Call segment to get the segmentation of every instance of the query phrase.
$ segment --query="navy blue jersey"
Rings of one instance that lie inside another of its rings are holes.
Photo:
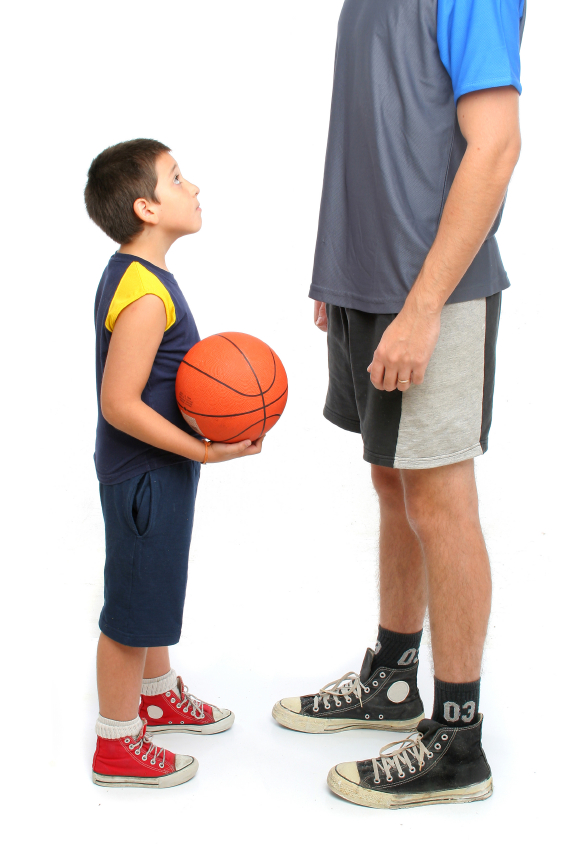
[[[146,294],[156,295],[163,301],[166,313],[166,328],[141,398],[150,407],[185,432],[192,434],[182,417],[175,398],[175,380],[179,365],[185,355],[200,339],[192,313],[173,275],[138,257],[117,252],[111,258],[101,278],[95,300],[96,358],[96,373],[98,413],[95,453],[95,464],[99,482],[106,484],[119,483],[142,473],[167,465],[184,461],[184,457],[151,446],[113,427],[102,416],[100,399],[102,379],[110,341],[116,320],[124,308]]]

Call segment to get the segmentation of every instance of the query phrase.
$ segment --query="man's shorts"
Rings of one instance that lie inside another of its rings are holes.
[[[193,523],[195,501],[201,466],[194,461],[185,461],[153,470],[118,484],[100,484],[100,495],[105,524],[106,554],[104,577],[104,603],[99,622],[100,630],[111,639],[130,647],[157,647],[177,644],[180,638],[187,581],[189,552]]]
[[[441,317],[441,333],[421,385],[413,385],[406,391],[381,392],[372,385],[367,369],[385,330],[395,318],[397,314],[374,314],[327,304],[328,326],[329,387],[323,416],[340,427],[362,435],[365,460],[373,464],[400,469],[432,468],[466,460],[482,454],[487,450],[492,413],[497,337],[501,303],[501,292],[490,297],[444,306]]]

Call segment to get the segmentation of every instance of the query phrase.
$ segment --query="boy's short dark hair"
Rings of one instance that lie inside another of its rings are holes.
[[[155,192],[157,181],[155,162],[157,157],[164,152],[170,152],[170,148],[155,140],[149,139],[136,139],[117,144],[106,149],[93,160],[88,172],[88,178],[84,194],[87,211],[91,219],[112,239],[122,245],[130,242],[143,228],[143,223],[133,210],[135,199],[144,198],[154,202],[158,202]]]

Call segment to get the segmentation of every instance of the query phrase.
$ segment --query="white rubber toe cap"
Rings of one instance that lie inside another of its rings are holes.
[[[179,771],[189,767],[195,765],[197,770],[197,760],[190,756],[177,754],[175,756],[175,770]]]
[[[335,768],[336,772],[345,779],[355,784],[359,784],[360,778],[356,762],[339,763]]]
[[[232,714],[231,710],[227,709],[223,709],[216,707],[212,707],[212,711],[214,720],[216,722],[229,718]]]
[[[292,712],[297,713],[301,713],[301,700],[298,696],[294,698],[287,698],[280,701],[281,706],[286,709]]]

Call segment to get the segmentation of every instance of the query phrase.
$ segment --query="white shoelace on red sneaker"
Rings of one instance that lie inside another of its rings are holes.
[[[374,772],[374,783],[379,784],[381,775],[385,776],[388,783],[393,781],[392,771],[397,773],[398,778],[403,779],[406,775],[401,766],[406,766],[410,774],[416,773],[416,764],[421,771],[425,763],[425,757],[431,759],[434,754],[428,750],[422,742],[423,734],[415,733],[403,740],[390,743],[381,749],[379,757],[371,760]],[[390,748],[398,748],[387,752]]]
[[[154,751],[149,764],[156,765],[157,763],[162,770],[165,766],[166,752],[165,748],[160,748],[153,744],[150,738],[146,734],[147,721],[143,721],[143,726],[142,730],[137,737],[127,737],[124,741],[125,744],[129,744],[129,749],[135,752],[135,755],[140,756],[144,748],[145,752],[141,757],[143,761],[147,761],[149,755]]]
[[[349,672],[342,677],[324,686],[314,698],[313,707],[313,711],[318,712],[320,703],[322,701],[326,709],[330,709],[332,705],[328,702],[332,697],[337,707],[341,706],[340,697],[343,697],[347,703],[351,703],[351,695],[353,695],[359,700],[360,706],[363,706],[362,699],[362,691],[367,693],[371,690],[361,683],[360,675],[353,672]]]

